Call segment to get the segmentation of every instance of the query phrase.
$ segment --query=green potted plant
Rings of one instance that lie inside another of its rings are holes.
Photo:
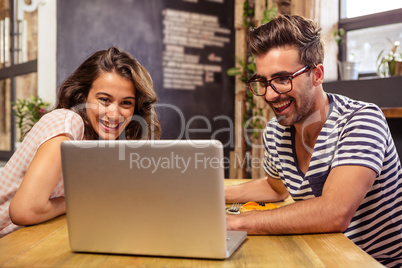
[[[402,55],[398,50],[400,45],[399,41],[392,42],[392,41],[388,39],[389,43],[391,44],[391,48],[389,52],[385,54],[386,50],[384,49],[382,50],[378,56],[377,61],[377,74],[381,77],[394,76],[398,75],[402,75]]]
[[[344,47],[343,43],[345,42],[345,31],[342,27],[338,30],[334,31],[334,38],[337,44],[338,48],[338,61],[339,75],[341,80],[357,80],[358,78],[358,63],[354,61],[350,60],[342,60],[342,50]],[[351,57],[353,57],[353,54],[351,54]]]
[[[48,102],[44,102],[39,96],[35,97],[32,95],[27,99],[18,99],[16,103],[13,103],[13,111],[17,119],[17,125],[19,130],[19,134],[18,141],[22,143],[24,136],[41,117],[48,112],[49,104]]]

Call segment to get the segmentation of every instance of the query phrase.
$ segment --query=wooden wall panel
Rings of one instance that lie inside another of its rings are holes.
[[[236,77],[235,80],[235,109],[234,113],[235,123],[235,143],[234,154],[235,155],[231,154],[231,164],[232,168],[229,170],[231,171],[230,178],[245,178],[245,171],[241,164],[244,162],[245,147],[243,135],[243,117],[245,106],[244,104],[245,100],[245,84]],[[242,27],[243,23],[243,7],[245,0],[235,0],[235,17],[234,21],[235,33],[235,49],[236,57],[241,60],[245,61],[247,56],[246,52],[245,31],[244,27]],[[236,67],[241,67],[239,63],[236,62]]]

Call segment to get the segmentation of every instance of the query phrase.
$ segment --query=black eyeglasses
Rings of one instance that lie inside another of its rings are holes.
[[[289,93],[293,88],[292,80],[296,77],[311,70],[311,66],[306,66],[289,76],[279,76],[267,81],[265,78],[261,77],[256,73],[251,79],[249,79],[246,83],[255,96],[263,96],[266,94],[268,86],[271,86],[272,89],[279,94]]]

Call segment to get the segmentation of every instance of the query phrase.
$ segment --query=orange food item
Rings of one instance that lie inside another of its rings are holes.
[[[269,210],[273,209],[278,208],[278,206],[274,204],[271,203],[265,204],[265,206],[259,204],[255,202],[247,202],[241,207],[239,211],[242,212],[244,212],[256,210]]]

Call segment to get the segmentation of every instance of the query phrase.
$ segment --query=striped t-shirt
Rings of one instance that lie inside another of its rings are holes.
[[[401,164],[386,120],[380,109],[373,104],[353,100],[343,96],[332,94],[327,94],[329,99],[329,111],[326,122],[319,135],[312,151],[312,155],[308,170],[305,175],[298,167],[294,145],[294,127],[281,126],[275,118],[268,123],[264,133],[265,158],[264,167],[268,175],[276,179],[281,179],[295,201],[313,198],[322,194],[322,190],[327,177],[332,168],[344,165],[355,165],[369,167],[377,173],[377,178],[361,203],[344,234],[356,244],[379,261],[388,266],[402,264],[402,233],[401,229],[402,219],[402,175]]]

